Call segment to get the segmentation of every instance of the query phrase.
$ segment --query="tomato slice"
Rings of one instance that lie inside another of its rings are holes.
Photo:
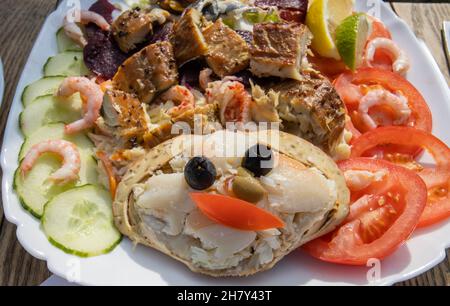
[[[364,123],[358,111],[360,101],[368,90],[380,88],[385,89],[393,93],[400,92],[405,96],[408,101],[408,105],[411,110],[411,115],[405,125],[419,129],[430,133],[432,129],[432,114],[425,100],[415,87],[409,82],[397,74],[389,71],[373,68],[361,68],[354,73],[348,72],[341,75],[335,80],[334,85],[341,98],[346,105],[350,117],[355,128],[361,133],[367,132],[369,129]],[[423,152],[415,146],[404,146],[400,148],[397,146],[386,146],[384,149],[392,152],[399,151],[416,156]],[[376,110],[388,118],[393,117],[392,112],[387,108],[378,107]]]
[[[407,98],[409,107],[413,111],[406,125],[429,132],[432,130],[432,117],[431,112],[425,100],[418,90],[409,82],[399,75],[391,72],[374,68],[362,68],[353,73],[347,72],[341,75],[334,83],[335,87],[348,109],[350,115],[358,109],[360,99],[364,96],[364,91],[371,87],[381,87],[393,93],[399,91]],[[357,129],[363,132],[367,130],[364,126],[358,126],[358,123],[353,122]]]
[[[382,127],[369,132],[363,135],[353,142],[352,152],[351,157],[368,156],[373,148],[388,145],[404,145],[406,144],[420,147],[428,151],[434,159],[436,164],[434,168],[424,168],[419,164],[414,161],[413,157],[403,153],[398,153],[378,154],[378,157],[383,158],[395,163],[414,169],[425,182],[428,190],[428,201],[424,212],[420,220],[420,227],[431,225],[441,221],[450,217],[450,150],[447,145],[431,134],[420,130],[404,127]]]
[[[408,81],[401,76],[392,72],[371,68],[361,68],[353,77],[352,83],[358,85],[378,85],[392,92],[400,91],[408,100],[408,104],[412,111],[410,118],[406,125],[412,127],[428,132],[431,132],[432,128],[432,114],[425,100],[418,90]]]
[[[387,173],[380,181],[376,181],[364,189],[357,191],[352,191],[352,203],[350,207],[350,214],[340,227],[333,232],[306,244],[303,249],[313,256],[324,261],[352,265],[366,265],[369,259],[376,258],[380,260],[390,255],[402,244],[407,240],[416,227],[426,204],[427,193],[425,184],[414,172],[386,161],[363,158],[357,158],[340,162],[339,166],[342,171],[357,170],[368,171],[374,173],[381,171]]]
[[[360,99],[363,97],[363,93],[359,85],[356,85],[352,83],[354,75],[350,70],[340,75],[333,83],[334,86],[340,97],[343,101],[348,109],[353,110],[358,107]]]
[[[386,26],[385,26],[381,20],[372,16],[369,16],[370,21],[371,19],[372,25],[372,30],[371,34],[368,39],[368,41],[372,40],[376,38],[385,38],[392,39],[392,36],[390,32]]]
[[[393,61],[392,60],[391,55],[382,49],[378,49],[375,53],[373,62],[371,64],[373,67],[385,70],[392,71],[392,65]],[[372,23],[372,32],[367,41],[368,42],[376,38],[385,38],[392,39],[391,33],[383,23],[378,19],[374,17],[370,16]]]
[[[223,225],[241,230],[250,231],[257,231],[275,228],[283,228],[285,225],[283,221],[276,216],[265,210],[245,201],[231,197],[222,195],[205,193],[191,193],[190,196],[202,212],[211,219]]]
[[[330,79],[333,80],[341,74],[349,70],[343,61],[323,57],[315,53],[314,56],[308,56],[308,60],[312,65],[314,69],[319,70],[322,74],[326,76]]]

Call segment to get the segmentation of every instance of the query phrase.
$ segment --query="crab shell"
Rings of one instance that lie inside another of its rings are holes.
[[[309,222],[305,220],[301,225],[296,226],[294,232],[282,231],[281,238],[281,247],[273,251],[273,258],[270,262],[256,266],[250,265],[245,259],[235,267],[217,270],[196,265],[187,258],[183,258],[173,252],[164,240],[169,236],[161,240],[162,233],[150,229],[144,225],[134,208],[133,191],[133,186],[143,182],[153,175],[171,160],[175,156],[182,153],[184,149],[181,144],[188,142],[192,143],[192,135],[182,135],[167,141],[153,148],[140,160],[131,165],[118,187],[113,207],[114,220],[117,227],[122,233],[136,243],[142,244],[160,251],[187,265],[192,271],[216,277],[231,276],[246,276],[270,269],[285,256],[302,245],[335,229],[348,215],[349,208],[350,194],[343,175],[333,160],[321,150],[310,143],[293,135],[277,131],[268,131],[263,133],[246,133],[250,137],[256,137],[257,143],[269,145],[273,150],[296,160],[308,167],[315,167],[336,184],[337,200],[332,209],[328,211],[320,221]],[[266,139],[274,139],[279,136],[277,143],[268,143]],[[206,136],[194,136],[198,137],[208,137]]]

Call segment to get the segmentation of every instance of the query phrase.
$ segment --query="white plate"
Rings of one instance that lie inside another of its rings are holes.
[[[225,285],[361,285],[370,284],[367,275],[369,268],[340,266],[320,262],[299,251],[294,252],[278,264],[274,269],[246,278],[235,278],[215,279],[191,273],[185,266],[158,252],[144,247],[133,248],[132,243],[126,238],[111,254],[87,259],[81,259],[64,253],[50,244],[40,229],[39,222],[23,210],[12,188],[14,172],[17,166],[17,156],[23,139],[18,127],[18,118],[22,108],[20,98],[23,90],[26,85],[41,77],[42,68],[48,57],[57,53],[55,34],[61,24],[66,6],[65,0],[57,10],[48,17],[37,40],[20,80],[10,113],[5,135],[1,158],[3,173],[2,190],[4,210],[7,219],[17,225],[17,237],[25,249],[35,257],[47,261],[50,271],[66,279],[75,280],[80,284],[97,285]],[[404,22],[397,18],[388,6],[378,1],[360,1],[357,10],[367,11],[374,8],[380,8],[381,18],[392,32],[395,41],[408,52],[412,60],[413,66],[408,78],[422,93],[430,105],[434,118],[434,134],[449,145],[450,139],[448,118],[450,118],[450,95],[446,82],[439,69],[426,47],[414,35]],[[408,243],[380,264],[381,278],[371,284],[387,285],[411,278],[431,268],[444,259],[446,247],[450,247],[450,221],[437,226],[417,231]],[[83,7],[87,7],[94,1],[82,1]],[[365,6],[370,2],[370,7]]]

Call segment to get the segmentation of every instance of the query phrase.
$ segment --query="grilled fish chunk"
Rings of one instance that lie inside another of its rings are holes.
[[[307,27],[303,24],[291,23],[264,23],[255,25],[253,31],[253,43],[250,49],[251,57],[250,67],[253,74],[260,77],[273,76],[298,80],[302,79],[300,72],[305,62],[307,50],[312,38],[312,35]]]
[[[271,122],[280,123],[283,131],[291,133],[303,138],[322,148],[324,150],[331,153],[336,145],[337,145],[344,130],[345,122],[345,106],[330,82],[325,78],[319,74],[312,72],[309,74],[304,74],[301,81],[293,80],[284,80],[283,82],[275,84],[267,84],[267,88],[252,84],[252,97],[254,102],[252,105],[252,116],[254,121],[259,122]]]
[[[143,140],[143,136],[149,129],[150,119],[145,109],[145,105],[139,101],[135,95],[129,94],[122,91],[114,90],[107,90],[105,93],[102,106],[102,116],[107,126],[114,130],[115,134],[126,139],[134,139],[139,142]]]
[[[218,106],[215,104],[206,104],[208,105],[197,106],[193,109],[189,110],[178,116],[164,121],[159,123],[148,131],[144,136],[144,143],[147,148],[152,148],[163,142],[172,138],[178,135],[176,132],[183,132],[179,129],[184,128],[184,124],[188,124],[193,132],[198,132],[194,129],[201,128],[201,133],[208,134],[217,130],[222,125],[217,121],[218,115]],[[180,121],[183,125],[177,127],[173,125]]]
[[[182,17],[174,24],[171,40],[174,48],[175,58],[180,65],[190,60],[206,54],[208,50],[208,46],[201,31],[201,15],[198,10],[191,8],[186,10]]]
[[[163,91],[177,83],[178,75],[176,63],[174,58],[172,45],[168,42],[158,42],[148,46],[125,61],[121,66],[113,79],[114,88],[130,93],[136,94],[140,101],[146,103],[150,103],[157,92]]]
[[[203,30],[203,34],[209,48],[206,58],[207,62],[217,76],[224,77],[236,73],[248,67],[250,59],[249,48],[244,39],[237,33],[223,23],[221,19],[218,19],[215,23]]]
[[[160,24],[164,23],[170,16],[170,13],[162,9],[142,10],[139,7],[126,11],[119,16],[112,24],[112,33],[121,50],[126,53],[136,48],[137,45],[144,42],[153,32],[153,23],[156,22]]]
[[[345,125],[345,106],[331,83],[325,78],[318,74],[310,73],[312,74],[305,74],[301,81],[293,80],[286,80],[272,87],[274,91],[279,93],[277,110],[280,117],[283,121],[284,130],[301,137],[324,149],[325,151],[330,152],[339,140],[339,136],[343,133]]]

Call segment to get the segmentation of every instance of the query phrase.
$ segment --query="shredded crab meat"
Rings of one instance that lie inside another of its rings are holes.
[[[386,174],[386,172],[382,171],[375,172],[375,173],[367,171],[361,170],[349,170],[344,173],[344,175],[348,188],[353,191],[357,191],[362,190],[368,187],[374,182],[378,181],[382,181]]]
[[[206,96],[208,103],[218,103],[220,108],[220,120],[223,125],[229,122],[233,122],[248,123],[250,120],[250,107],[252,99],[249,93],[245,90],[245,86],[241,83],[236,81],[224,80],[226,81],[218,81],[210,83],[206,91]]]

